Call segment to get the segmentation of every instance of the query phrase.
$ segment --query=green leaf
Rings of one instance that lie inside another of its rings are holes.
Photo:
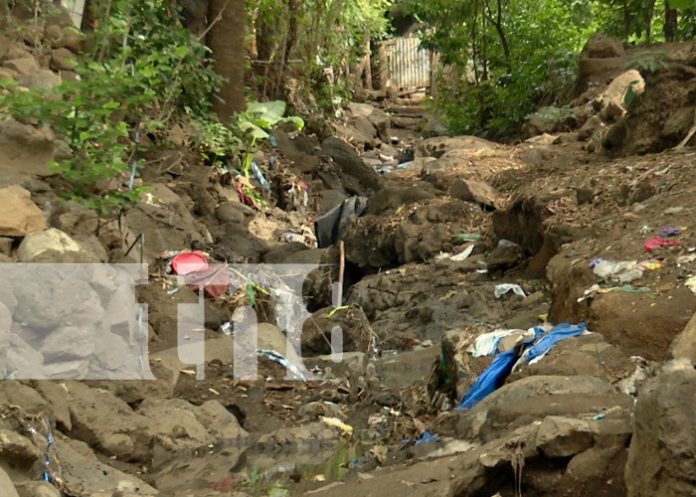
[[[246,293],[246,297],[248,305],[252,307],[255,307],[256,302],[255,291],[255,286],[254,282],[250,279],[247,280]]]
[[[683,9],[687,9],[692,7],[696,7],[696,1],[692,0],[668,0],[668,2],[672,8]]]

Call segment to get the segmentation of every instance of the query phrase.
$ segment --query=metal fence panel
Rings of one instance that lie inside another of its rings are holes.
[[[82,20],[84,13],[86,0],[61,0],[61,3],[71,16],[73,23],[77,29],[81,29]]]
[[[388,61],[388,86],[405,89],[410,89],[424,87],[429,87],[431,84],[431,52],[420,48],[420,40],[415,37],[400,37],[385,42]]]

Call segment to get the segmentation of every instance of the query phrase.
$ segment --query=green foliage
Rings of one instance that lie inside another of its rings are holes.
[[[447,73],[443,75],[440,93],[433,104],[443,112],[446,121],[452,131],[458,133],[472,133],[487,130],[500,131],[518,124],[544,100],[552,99],[554,94],[574,80],[576,68],[576,54],[592,31],[592,23],[580,26],[573,23],[577,13],[570,2],[559,0],[514,0],[497,2],[493,0],[409,0],[410,8],[428,27],[423,36],[424,44],[440,53],[444,63],[449,65]]]
[[[668,0],[669,3],[672,8],[683,9],[685,9],[696,8],[696,1],[694,0]]]
[[[389,33],[389,20],[386,14],[394,0],[252,0],[246,4],[255,24],[256,45],[259,57],[263,63],[256,71],[259,78],[257,98],[262,100],[282,97],[284,89],[283,78],[291,77],[301,82],[300,86],[305,94],[317,95],[317,106],[326,111],[335,110],[335,102],[343,99],[352,92],[352,83],[348,75],[349,66],[359,61],[365,56],[366,41],[383,39]],[[313,107],[306,97],[304,104]]]
[[[137,143],[129,137],[139,130],[154,132],[187,115],[205,115],[209,107],[209,96],[219,85],[220,79],[205,63],[206,48],[195,40],[178,22],[178,12],[162,0],[116,0],[106,3],[110,10],[99,12],[100,25],[92,35],[92,51],[79,57],[76,70],[81,79],[74,81],[67,81],[50,91],[41,90],[19,91],[7,85],[0,99],[0,108],[21,121],[49,126],[68,145],[69,153],[53,165],[70,187],[62,193],[67,197],[81,201],[104,213],[121,208],[127,203],[138,199],[140,190],[127,186],[132,160],[137,153]]]
[[[259,140],[264,140],[269,138],[269,132],[278,125],[284,123],[293,123],[299,132],[304,128],[304,122],[300,117],[294,116],[284,117],[287,105],[282,101],[272,101],[270,102],[249,102],[245,111],[234,116],[232,123],[232,128],[238,131],[238,135],[246,138],[252,145]]]
[[[635,69],[644,74],[649,73],[653,73],[659,69],[668,67],[665,61],[667,57],[666,51],[662,50],[652,50],[654,51],[641,52],[638,54],[629,58],[626,63],[625,67],[628,69]]]

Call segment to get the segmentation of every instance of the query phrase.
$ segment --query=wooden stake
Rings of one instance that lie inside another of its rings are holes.
[[[341,307],[343,304],[343,286],[344,282],[345,260],[345,253],[344,244],[343,240],[338,242],[339,256],[339,265],[338,284],[336,300],[336,307]]]

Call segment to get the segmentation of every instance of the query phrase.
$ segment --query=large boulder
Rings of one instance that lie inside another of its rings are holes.
[[[596,333],[567,339],[558,344],[539,362],[522,366],[515,374],[511,376],[511,380],[518,379],[523,377],[543,375],[550,376],[554,375],[563,376],[593,376],[604,380],[609,383],[616,384],[630,376],[636,369],[636,365],[619,347],[609,344],[601,334]]]
[[[164,184],[149,185],[150,193],[134,207],[129,210],[126,215],[127,227],[136,234],[146,233],[145,256],[146,262],[153,263],[161,253],[167,250],[175,250],[190,249],[193,242],[211,242],[210,235],[202,226],[197,223],[181,197],[175,193]]]
[[[152,421],[142,415],[135,412],[124,402],[105,390],[91,388],[81,383],[73,382],[68,385],[67,395],[71,402],[70,409],[72,424],[71,436],[85,442],[107,455],[126,461],[149,462],[152,457],[153,427]]]
[[[549,415],[575,417],[584,414],[597,414],[617,406],[619,412],[627,412],[633,402],[630,396],[618,393],[614,387],[601,379],[587,376],[533,376],[506,384],[485,398],[471,409],[462,413],[457,428],[459,434],[471,438],[487,442],[507,431],[544,418]]]
[[[0,494],[4,497],[19,497],[17,490],[9,476],[1,467],[0,470]]]
[[[0,189],[0,236],[24,236],[35,231],[45,230],[47,226],[45,218],[42,212],[31,199],[31,195],[29,191],[17,185],[13,185]]]
[[[99,257],[87,250],[65,233],[55,228],[50,228],[43,231],[35,231],[26,236],[20,245],[17,253],[18,261],[24,263],[49,262],[53,263],[64,262],[80,263],[99,262]]]
[[[677,337],[672,344],[669,353],[670,358],[688,361],[696,365],[696,313],[687,324],[683,331]]]
[[[62,487],[66,494],[75,497],[112,497],[116,495],[123,497],[153,497],[159,494],[157,490],[138,478],[127,474],[99,461],[89,448],[83,445],[67,439],[61,439],[56,442],[56,453],[60,462]]]
[[[50,165],[56,149],[55,135],[46,128],[37,128],[19,122],[13,119],[8,119],[0,123],[0,163],[12,170],[27,174],[48,175],[53,174]]]
[[[463,179],[454,182],[451,186],[449,192],[450,196],[461,200],[478,204],[485,208],[495,210],[499,202],[499,196],[495,189],[485,182],[469,179]]]
[[[346,309],[334,311],[330,308],[321,309],[306,319],[302,329],[302,354],[306,356],[313,356],[330,354],[334,352],[359,352],[370,353],[374,337],[374,333],[366,316],[360,306],[352,306]],[[340,330],[342,350],[332,351],[332,337],[336,328]]]
[[[209,401],[199,407],[193,405],[183,399],[163,399],[161,400],[146,400],[138,409],[138,413],[149,419],[152,424],[152,431],[155,443],[167,452],[173,452],[198,449],[213,443],[232,442],[238,442],[247,438],[247,434],[239,424],[236,418],[217,401]]]
[[[322,149],[323,153],[330,157],[340,168],[346,188],[350,193],[357,194],[361,194],[366,191],[379,189],[380,183],[380,176],[371,167],[367,166],[354,149],[347,143],[339,138],[329,137],[322,144]],[[349,188],[350,179],[357,183],[351,188]]]
[[[650,383],[640,394],[635,408],[633,437],[631,442],[626,473],[627,497],[692,497],[696,491],[696,421],[696,371],[690,363],[684,365],[672,365]]]

